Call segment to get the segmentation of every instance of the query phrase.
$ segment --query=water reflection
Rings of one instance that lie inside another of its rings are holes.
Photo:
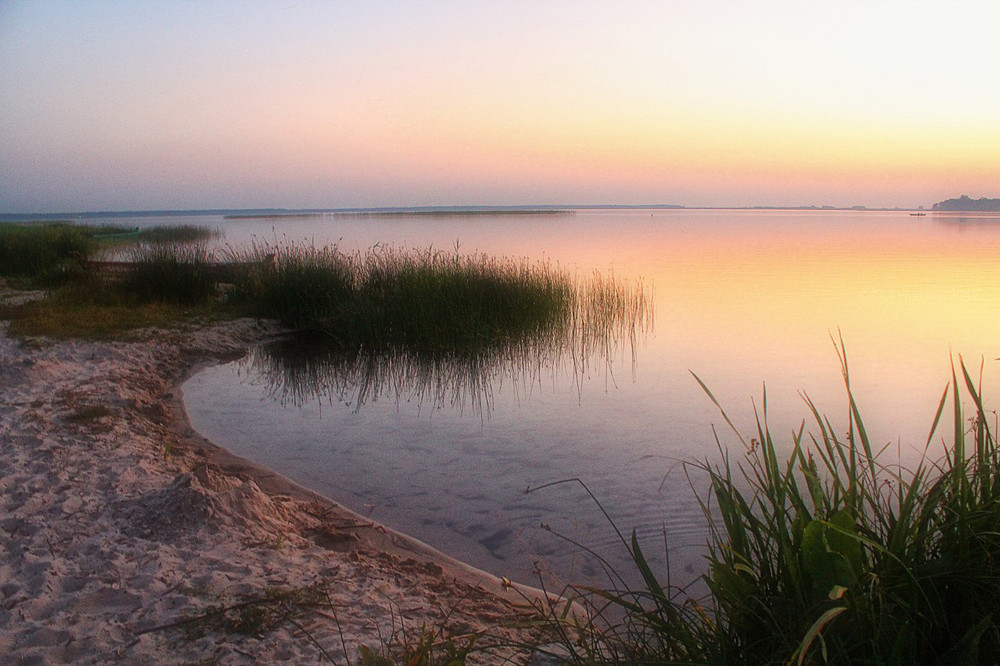
[[[556,377],[568,374],[576,391],[581,393],[586,379],[599,373],[613,380],[615,367],[627,365],[634,373],[637,348],[643,344],[653,325],[651,290],[640,282],[628,283],[595,275],[584,284],[578,285],[573,306],[549,326],[498,337],[497,341],[476,346],[473,350],[433,352],[419,351],[400,346],[382,349],[347,348],[326,336],[300,334],[252,349],[241,363],[240,372],[252,383],[262,387],[267,396],[285,406],[300,406],[312,402],[339,402],[358,411],[367,403],[384,399],[413,404],[419,410],[451,408],[487,419],[493,407],[494,397],[501,389],[512,392],[518,400],[543,381],[555,381]]]
[[[496,375],[490,384],[488,409],[496,399],[488,423],[447,411],[455,391],[437,400],[445,406],[433,418],[413,418],[413,404],[394,411],[393,401],[421,401],[428,413],[434,404],[432,382],[422,395],[409,386],[401,394],[391,382],[374,405],[358,380],[332,410],[316,400],[337,402],[342,398],[263,377],[245,362],[243,379],[229,366],[210,369],[185,386],[185,397],[194,427],[212,440],[477,566],[525,583],[538,583],[531,571],[539,553],[566,581],[579,579],[578,551],[538,533],[542,522],[590,547],[596,545],[602,556],[626,571],[630,561],[587,496],[566,486],[524,496],[525,487],[536,487],[558,479],[583,478],[622,529],[636,528],[648,557],[660,554],[666,537],[674,576],[690,565],[692,577],[701,571],[704,524],[697,499],[675,462],[712,459],[718,450],[713,427],[725,427],[689,369],[706,381],[742,431],[754,430],[754,400],[767,384],[769,423],[781,446],[806,416],[800,390],[837,424],[844,421],[847,406],[830,334],[842,331],[852,368],[852,387],[866,418],[866,429],[879,446],[892,442],[892,451],[923,447],[949,373],[949,350],[970,360],[986,357],[984,394],[1000,394],[1000,226],[943,222],[939,214],[910,218],[905,212],[655,211],[579,212],[576,216],[543,220],[504,220],[503,225],[421,219],[406,222],[345,219],[324,232],[319,224],[278,227],[325,240],[345,237],[344,248],[365,248],[378,241],[446,247],[461,235],[463,245],[479,251],[544,259],[574,271],[613,267],[619,276],[643,276],[655,285],[656,330],[630,347],[627,330],[616,340],[596,330],[578,356],[589,360],[589,371],[579,371],[573,352],[553,354],[514,372],[518,388],[533,392],[519,406],[511,398],[512,379],[484,361]],[[593,356],[608,339],[617,350],[618,390],[603,391],[604,370],[609,365]],[[302,411],[262,401],[260,388],[245,381],[250,374],[291,404],[296,395]],[[492,552],[498,530],[511,528],[520,541]],[[307,355],[297,356],[301,371],[332,385],[336,377],[321,369],[306,371]],[[537,391],[560,367],[570,369],[556,387]],[[640,353],[634,383],[628,377],[633,348]],[[573,376],[586,383],[581,399],[574,395]],[[740,445],[719,428],[723,446]],[[356,413],[356,394],[364,394],[367,406]],[[458,393],[470,414],[472,397]]]
[[[987,227],[1000,225],[1000,212],[934,212],[933,217],[934,221],[949,226],[983,226]]]

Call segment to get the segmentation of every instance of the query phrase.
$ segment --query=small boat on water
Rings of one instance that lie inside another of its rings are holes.
[[[922,212],[912,212],[908,214],[911,216],[926,216],[926,213]]]

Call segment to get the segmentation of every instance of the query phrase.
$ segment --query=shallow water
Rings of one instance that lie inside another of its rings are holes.
[[[328,496],[486,570],[532,583],[536,564],[576,581],[598,572],[579,550],[539,527],[543,524],[594,549],[620,567],[626,554],[599,508],[579,484],[569,483],[525,494],[524,490],[571,477],[582,479],[626,535],[635,526],[651,554],[662,564],[665,538],[675,579],[684,581],[699,571],[706,526],[697,502],[702,479],[685,475],[681,462],[719,458],[713,425],[723,446],[738,452],[739,444],[691,373],[704,380],[743,432],[749,433],[766,384],[768,420],[777,436],[788,434],[809,415],[799,392],[805,392],[846,431],[846,399],[833,339],[842,336],[850,362],[852,384],[873,439],[912,463],[922,447],[957,353],[978,369],[983,358],[986,400],[996,393],[1000,334],[1000,218],[855,211],[588,210],[560,216],[332,217],[214,222],[226,233],[223,242],[238,246],[256,239],[338,242],[343,250],[365,249],[377,243],[416,248],[429,247],[548,260],[580,276],[596,270],[642,281],[654,291],[655,326],[635,349],[619,348],[610,363],[596,362],[581,374],[567,362],[506,378],[492,387],[489,413],[389,394],[359,406],[351,398],[317,397],[296,404],[280,398],[264,377],[244,361],[205,370],[184,385],[185,400],[194,427],[217,443],[265,464]]]

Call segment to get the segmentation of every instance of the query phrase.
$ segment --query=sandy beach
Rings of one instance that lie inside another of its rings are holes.
[[[15,340],[0,329],[0,662],[16,664],[91,663],[359,663],[359,646],[379,650],[403,636],[416,637],[424,626],[460,637],[483,632],[468,663],[529,663],[531,651],[510,646],[538,640],[515,626],[529,616],[523,592],[376,524],[249,461],[236,458],[197,435],[187,423],[178,386],[201,366],[241,355],[249,344],[278,334],[273,326],[251,319],[173,331],[146,331],[130,342]]]

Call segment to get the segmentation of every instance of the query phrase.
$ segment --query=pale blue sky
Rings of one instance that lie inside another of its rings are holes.
[[[47,2],[0,2],[0,213],[169,208],[589,203],[676,203],[686,205],[821,205],[918,206],[963,193],[993,197],[1000,166],[1000,83],[993,31],[1000,22],[1000,2],[713,1],[607,2],[284,1],[280,2]]]

